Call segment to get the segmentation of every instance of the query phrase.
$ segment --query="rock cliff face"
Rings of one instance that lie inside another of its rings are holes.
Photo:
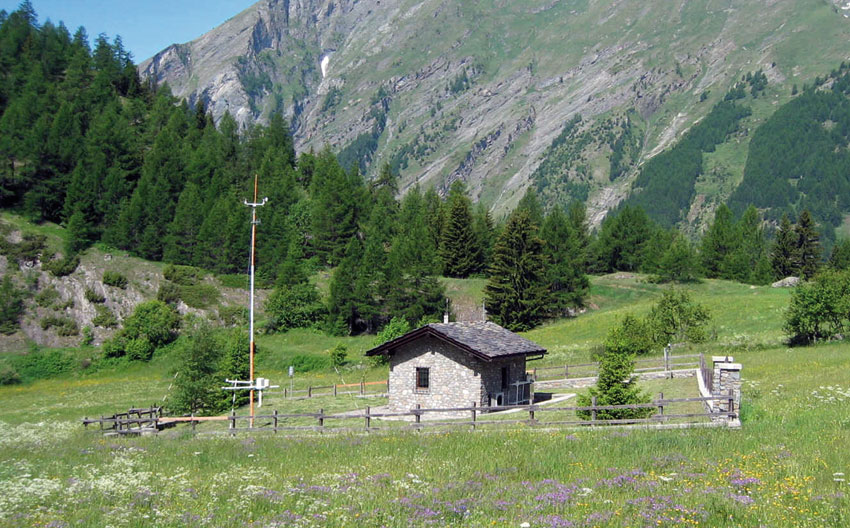
[[[792,82],[801,84],[846,59],[847,23],[839,6],[820,0],[708,0],[704,1],[588,0],[467,1],[451,0],[263,0],[193,42],[167,48],[139,66],[141,74],[169,84],[177,96],[204,101],[217,119],[228,110],[242,125],[266,119],[271,112],[283,111],[290,119],[298,150],[329,146],[350,162],[359,162],[373,170],[386,161],[401,172],[403,188],[418,183],[446,189],[454,179],[465,179],[474,196],[504,212],[521,197],[553,141],[572,117],[582,115],[581,126],[599,139],[611,115],[629,115],[636,134],[636,147],[622,178],[614,178],[607,169],[611,151],[600,142],[596,151],[583,146],[583,158],[563,168],[563,179],[592,174],[587,201],[595,219],[627,194],[635,166],[665,148],[708,111],[744,73],[763,69],[769,77],[776,103],[786,100]],[[816,44],[816,58],[801,58]]]

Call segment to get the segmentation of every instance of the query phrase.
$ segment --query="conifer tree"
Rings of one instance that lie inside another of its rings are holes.
[[[473,228],[473,221],[471,211],[471,202],[467,196],[465,187],[461,181],[457,180],[452,185],[449,195],[444,227],[441,234],[440,249],[440,254],[443,265],[443,271],[446,276],[464,278],[475,272],[481,260],[481,250]]]
[[[425,221],[428,231],[428,239],[435,252],[439,252],[441,241],[443,228],[445,224],[445,206],[435,190],[432,186],[423,196],[425,212]]]
[[[248,332],[243,328],[236,328],[221,336],[223,353],[218,365],[215,382],[221,384],[216,388],[224,386],[226,379],[237,380],[250,380],[250,343]],[[219,388],[221,402],[216,406],[221,410],[231,407],[239,407],[249,402],[249,392],[244,390],[232,391],[224,391]]]
[[[838,270],[846,270],[850,269],[850,239],[842,239],[837,242],[833,248],[828,263],[831,269]]]
[[[586,205],[581,201],[576,200],[571,203],[567,210],[567,217],[570,227],[571,232],[576,240],[576,261],[582,263],[582,271],[586,273],[588,270],[588,263],[590,239],[589,230],[586,214]]]
[[[361,190],[358,184],[344,172],[331,151],[326,148],[318,157],[310,188],[311,204],[311,228],[313,248],[322,261],[331,265],[338,264],[342,259],[347,243],[357,230],[359,210],[363,202],[359,200]]]
[[[198,238],[204,219],[205,212],[200,190],[196,184],[189,182],[179,196],[173,221],[169,225],[163,253],[163,261],[172,263],[186,265],[195,265],[194,258],[198,242]]]
[[[699,275],[699,263],[696,253],[690,243],[685,236],[680,233],[676,233],[671,243],[661,257],[656,271],[657,277],[660,282],[674,281],[679,283],[692,282],[698,279]]]
[[[526,210],[520,210],[512,213],[502,233],[495,244],[489,281],[485,289],[485,305],[488,313],[495,322],[513,331],[524,331],[534,327],[544,318],[547,306],[546,292],[547,286],[544,266],[543,243],[537,236],[538,229],[532,222]]]
[[[781,279],[792,276],[797,276],[800,271],[798,253],[796,242],[797,238],[787,214],[783,214],[771,252],[771,267],[773,271],[773,275],[775,279]]]
[[[493,221],[488,210],[483,204],[479,202],[475,210],[473,217],[473,230],[475,234],[477,243],[481,249],[479,263],[475,272],[485,272],[490,266],[492,259],[492,253],[495,236]]]
[[[808,210],[803,210],[794,229],[796,240],[796,250],[797,262],[802,278],[807,280],[813,278],[820,266],[821,254],[820,238],[815,224]]]
[[[331,280],[326,323],[326,328],[329,333],[336,335],[350,335],[362,329],[362,321],[359,310],[360,300],[357,296],[358,292],[355,285],[358,279],[363,255],[363,244],[357,237],[352,237],[346,247],[345,253],[339,265],[334,272]]]
[[[707,232],[703,237],[700,251],[702,264],[705,273],[708,278],[723,278],[732,279],[740,271],[734,261],[733,254],[740,249],[741,245],[740,233],[734,220],[732,212],[725,204],[721,204],[715,212],[715,217]]]
[[[572,309],[583,306],[589,287],[589,280],[584,273],[583,256],[580,250],[578,237],[572,230],[567,217],[560,207],[556,207],[544,220],[540,233],[544,243],[544,254],[546,258],[546,280],[548,284],[549,312],[558,315],[565,315]]]
[[[652,233],[652,224],[643,209],[639,207],[626,206],[615,216],[606,218],[603,222],[600,233],[595,245],[595,267],[597,271],[605,273],[615,271],[637,271],[642,268],[644,257],[644,248]]]
[[[766,246],[762,224],[762,220],[756,208],[750,205],[744,213],[739,223],[742,242],[736,260],[741,262],[738,274],[743,282],[754,284],[767,284],[770,280],[770,276],[766,272],[769,267]]]

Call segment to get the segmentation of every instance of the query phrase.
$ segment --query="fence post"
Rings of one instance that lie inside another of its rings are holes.
[[[672,373],[670,373],[670,361],[669,357],[670,345],[668,342],[668,345],[664,347],[663,351],[664,363],[664,367],[665,369],[669,374],[672,379]]]
[[[308,386],[308,398],[311,398],[312,396],[312,386]]]
[[[566,380],[569,376],[568,369],[568,365],[565,365],[564,368],[564,377]]]
[[[533,404],[529,405],[529,418],[530,424],[533,424],[535,420],[535,408]]]
[[[478,402],[473,402],[472,405],[472,411],[471,409],[472,417],[472,430],[474,431],[476,428],[477,403]]]
[[[194,435],[196,428],[196,425],[195,416],[193,412],[191,415],[191,428]]]
[[[324,410],[325,409],[321,408],[319,410],[318,423],[320,430],[320,432],[322,432],[324,428]]]
[[[235,410],[232,410],[229,419],[229,424],[231,431],[231,436],[235,436],[236,428],[236,415]]]
[[[661,420],[663,421],[664,406],[661,402],[663,399],[663,392],[659,392],[658,399],[658,413]]]
[[[370,407],[366,405],[365,412],[365,428],[368,433],[370,426],[371,419],[370,414]]]
[[[278,424],[278,411],[276,408],[273,413],[274,427],[274,433],[277,434]]]
[[[99,421],[100,428],[101,433],[103,430],[103,421],[104,417],[102,414],[100,417],[100,423]]]
[[[337,386],[338,385],[334,384],[333,389],[333,395],[336,399],[337,395]]]
[[[591,422],[595,422],[597,418],[597,412],[596,408],[597,402],[597,397],[593,395],[591,402],[592,407],[591,412]]]
[[[415,414],[415,418],[416,430],[418,431],[420,430],[421,416],[419,411],[421,407],[417,402],[416,407]]]
[[[361,396],[365,394],[365,382],[361,380],[360,385],[360,394]]]
[[[532,372],[532,376],[535,381],[537,380],[537,368],[535,367]]]

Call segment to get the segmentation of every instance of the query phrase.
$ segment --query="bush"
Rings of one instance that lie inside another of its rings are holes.
[[[156,300],[144,302],[136,306],[134,313],[125,320],[122,334],[129,339],[145,338],[156,348],[166,345],[176,338],[180,320],[179,314],[174,309],[163,302]]]
[[[627,314],[619,324],[611,329],[605,339],[603,358],[610,353],[621,354],[625,353],[637,356],[641,356],[649,354],[655,345],[652,331],[649,324],[645,321],[639,319],[631,314]]]
[[[48,330],[55,327],[58,335],[63,337],[79,335],[79,329],[77,324],[72,318],[61,316],[47,316],[40,321],[40,325],[43,330]]]
[[[110,271],[105,271],[103,275],[102,283],[105,285],[116,287],[120,289],[126,289],[128,283],[128,279],[122,274],[118,272]]]
[[[23,312],[23,292],[17,289],[12,282],[10,277],[6,274],[0,283],[0,334],[10,335],[14,333],[18,330],[20,317]]]
[[[20,374],[20,378],[25,381],[30,381],[49,378],[71,371],[75,365],[74,357],[69,353],[58,350],[53,350],[45,351],[35,350],[26,354],[18,356],[12,356],[10,360],[12,367]]]
[[[145,335],[137,338],[127,340],[125,347],[125,354],[127,359],[135,361],[147,361],[151,359],[155,350],[154,346]]]
[[[687,341],[695,343],[704,342],[707,338],[706,327],[711,318],[708,311],[701,305],[692,301],[689,294],[682,290],[671,290],[663,293],[662,297],[652,309],[647,317],[647,323],[651,330],[654,343],[657,347],[662,347],[668,344]]]
[[[330,352],[331,365],[335,368],[341,367],[346,363],[348,350],[344,344],[340,343],[335,346]]]
[[[791,338],[793,344],[805,344],[850,331],[850,271],[828,271],[821,272],[812,282],[800,283],[794,290],[788,310],[786,311],[784,328]]]
[[[49,272],[52,275],[56,277],[63,277],[69,275],[75,271],[81,261],[78,256],[74,255],[75,256],[58,259],[53,259],[43,264],[43,268]]]
[[[170,264],[163,269],[163,275],[165,279],[182,286],[191,286],[196,284],[202,280],[205,274],[203,270],[195,267],[189,266],[174,265]]]
[[[645,332],[640,321],[632,316],[626,316],[621,324],[610,331],[606,340],[606,349],[599,366],[599,374],[596,386],[589,389],[588,394],[579,396],[577,401],[579,406],[589,406],[593,404],[593,397],[596,397],[596,406],[612,405],[629,405],[647,403],[651,400],[651,396],[642,392],[636,384],[636,379],[633,375],[635,354],[644,351],[647,341]],[[602,410],[596,411],[596,417],[601,420],[618,419],[633,419],[646,418],[654,413],[654,408],[639,408],[637,409],[622,409]],[[576,411],[580,419],[589,420],[592,416],[592,411]]]
[[[293,328],[304,328],[315,327],[323,318],[326,310],[320,299],[319,294],[315,286],[307,282],[288,286],[279,287],[275,290],[265,303],[265,308],[268,319],[266,326],[266,332],[275,332],[286,331]]]
[[[393,317],[387,325],[386,324],[377,335],[373,343],[374,348],[387,342],[402,336],[411,330],[410,326],[406,319],[399,317]],[[371,363],[375,366],[384,365],[388,363],[388,357],[385,353],[380,355],[371,356]]]
[[[98,304],[99,305],[95,305],[96,315],[92,320],[92,324],[98,327],[107,328],[113,328],[117,326],[118,322],[117,318],[106,306]]]
[[[91,326],[84,326],[82,331],[83,335],[81,342],[81,346],[87,346],[92,344],[94,340],[94,335]],[[89,365],[85,365],[86,368]]]
[[[0,386],[10,385],[17,384],[21,382],[20,376],[13,366],[5,364],[0,367]]]
[[[195,285],[183,285],[179,287],[179,296],[188,306],[200,309],[206,308],[219,300],[220,294],[217,288],[208,284],[197,284]]]
[[[7,241],[4,235],[0,234],[0,254],[6,255],[11,260],[13,260],[20,264],[28,262],[35,262],[40,259],[45,248],[46,237],[43,235],[30,234],[23,234],[22,241],[16,244]]]
[[[248,324],[249,315],[249,311],[247,308],[240,306],[223,306],[218,309],[218,316],[223,326],[240,326]]]
[[[163,282],[160,286],[156,296],[157,300],[171,305],[175,305],[180,301],[181,297],[180,287],[172,282]]]
[[[87,287],[84,294],[85,299],[92,303],[96,304],[100,304],[105,302],[105,296],[94,290],[93,288]]]
[[[244,274],[225,274],[216,276],[223,287],[238,289],[249,289],[249,277]]]
[[[52,287],[48,287],[38,293],[35,297],[35,301],[37,305],[44,308],[48,308],[52,307],[55,302],[59,299],[60,295],[56,289]]]

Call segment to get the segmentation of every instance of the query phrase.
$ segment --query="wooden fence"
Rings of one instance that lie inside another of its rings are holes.
[[[635,361],[634,373],[659,372],[690,368],[695,368],[701,365],[702,354],[671,355],[665,351],[664,357],[641,359]],[[545,381],[594,377],[598,375],[598,362],[569,365],[533,368],[528,371],[535,381]]]
[[[282,391],[267,391],[267,394],[282,394],[285,399],[299,399],[323,396],[358,395],[364,396],[369,395],[373,396],[386,394],[389,389],[389,380],[381,380],[383,381],[364,382],[349,384],[340,384],[321,386],[309,386],[305,389],[291,389],[285,386]]]
[[[597,405],[595,396],[590,406],[548,406],[537,404],[509,406],[438,408],[415,408],[405,412],[373,412],[369,406],[357,413],[326,414],[323,409],[310,413],[283,414],[276,410],[271,414],[254,415],[252,428],[250,416],[233,414],[225,416],[205,417],[186,416],[173,418],[157,416],[142,420],[138,418],[121,418],[125,413],[107,418],[82,420],[85,425],[100,423],[103,432],[138,433],[158,429],[181,422],[191,425],[193,432],[197,424],[213,421],[228,422],[228,433],[254,432],[306,431],[324,433],[418,430],[433,427],[468,427],[473,430],[483,426],[507,426],[520,424],[536,427],[578,427],[635,424],[665,424],[669,423],[690,424],[707,419],[713,422],[734,420],[738,414],[733,398],[727,395],[690,398],[665,398],[661,395],[650,403],[629,405]],[[671,412],[670,406],[698,402],[705,404],[710,401],[726,402],[728,411]],[[598,412],[624,409],[655,409],[654,415],[644,418],[608,419],[598,418]],[[555,418],[546,421],[545,416],[551,413],[573,413],[582,411],[590,412],[590,420]],[[510,411],[523,416],[515,419],[500,418],[500,411]],[[350,422],[360,422],[360,425],[348,426]],[[432,420],[427,419],[428,415],[438,415]]]
[[[101,432],[112,432],[118,434],[138,434],[142,432],[159,430],[162,417],[162,408],[158,406],[152,406],[148,408],[132,408],[124,413],[119,413],[106,417],[102,415],[99,419],[85,417],[82,422],[86,427],[91,424],[98,424]]]

